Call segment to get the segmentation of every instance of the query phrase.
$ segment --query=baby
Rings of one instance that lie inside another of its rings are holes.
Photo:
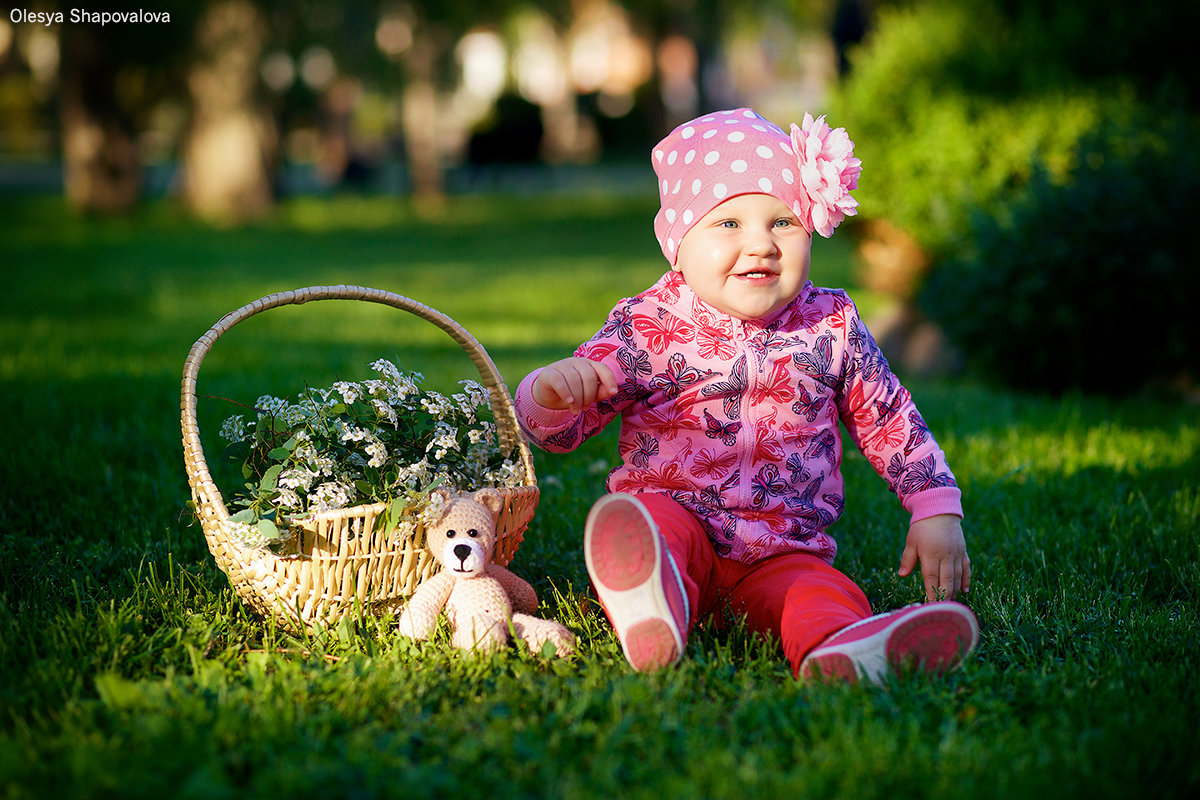
[[[797,678],[885,681],[890,669],[919,669],[936,675],[958,665],[978,642],[974,613],[953,599],[969,589],[971,570],[961,526],[961,495],[945,459],[907,391],[900,385],[845,291],[815,287],[809,280],[811,235],[830,236],[845,215],[855,213],[859,163],[847,134],[807,115],[789,134],[747,108],[706,115],[678,127],[652,150],[661,201],[653,228],[671,269],[649,289],[618,304],[597,334],[569,357],[526,375],[515,394],[518,415],[529,438],[546,451],[569,452],[620,414],[619,465],[608,477],[608,490],[587,515],[584,542],[587,571],[631,665],[638,670],[658,669],[680,659],[691,625],[726,608],[744,616],[753,630],[776,635]],[[908,576],[919,561],[928,603],[873,616],[862,589],[832,566],[837,546],[827,531],[844,509],[839,420],[912,517],[898,574]]]

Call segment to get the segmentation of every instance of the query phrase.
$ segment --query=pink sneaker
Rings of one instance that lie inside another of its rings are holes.
[[[855,684],[861,677],[877,684],[883,683],[889,670],[918,670],[933,675],[940,675],[959,666],[978,644],[979,632],[976,617],[970,609],[957,602],[941,601],[907,606],[898,610],[868,617],[837,632],[811,651],[801,664],[799,674],[801,679],[832,678]]]
[[[586,523],[584,545],[587,570],[601,602],[616,632],[628,662],[637,671],[653,670],[676,663],[683,653],[689,616],[688,599],[678,570],[651,516],[640,500],[630,494],[609,494],[600,499],[591,509]]]

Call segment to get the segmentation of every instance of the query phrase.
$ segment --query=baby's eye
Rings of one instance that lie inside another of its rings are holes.
[[[739,227],[738,221],[734,220],[725,220],[720,223],[720,227],[730,229],[735,229]]]
[[[786,218],[782,218],[775,221],[775,227],[789,227],[792,225],[792,221]]]

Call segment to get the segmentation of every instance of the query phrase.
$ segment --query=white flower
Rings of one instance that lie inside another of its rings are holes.
[[[232,443],[240,441],[246,437],[246,430],[245,421],[242,415],[235,415],[226,419],[220,430],[220,437],[225,440]]]
[[[362,394],[362,386],[356,383],[342,381],[333,383],[333,388],[337,390],[346,404],[353,404]]]
[[[293,490],[298,488],[308,492],[316,475],[314,472],[301,468],[293,468],[282,471],[278,477],[277,484],[281,489]]]
[[[518,462],[506,459],[492,475],[494,476],[494,482],[498,485],[517,485],[524,479],[524,467]]]
[[[433,437],[425,449],[427,453],[434,448],[438,448],[438,454],[434,457],[440,461],[449,450],[459,450],[459,443],[457,439],[458,430],[447,423],[439,421],[436,425]]]
[[[386,446],[381,442],[377,441],[373,441],[366,446],[365,450],[370,459],[367,466],[374,468],[378,468],[384,466],[387,462],[389,457]]]
[[[443,395],[434,391],[426,392],[426,397],[422,398],[421,403],[422,407],[437,420],[443,420],[446,416],[454,411],[454,406],[450,400]]]
[[[229,537],[244,547],[251,549],[258,549],[263,548],[278,540],[286,538],[286,536],[272,537],[265,534],[258,526],[226,519],[222,524],[223,529]]]
[[[372,399],[371,404],[381,419],[385,420],[392,425],[398,424],[398,417],[394,408],[389,404],[379,399]]]
[[[421,460],[408,466],[400,472],[399,481],[402,485],[412,488],[427,485],[430,481],[430,465],[427,458],[422,458]]]
[[[464,392],[475,406],[481,406],[490,403],[490,394],[487,388],[478,382],[473,380],[467,380],[459,381],[464,388]]]
[[[288,404],[286,400],[267,395],[258,398],[255,405],[260,420],[266,416],[277,416],[287,408]]]
[[[312,412],[302,405],[296,406],[286,406],[278,412],[278,417],[290,428],[298,427],[310,417]]]
[[[277,507],[288,511],[297,512],[302,509],[302,501],[298,494],[292,490],[287,488],[280,488],[277,493],[275,504]]]
[[[398,545],[415,535],[416,529],[416,523],[408,518],[401,518],[396,524],[391,541],[392,546]]]
[[[369,365],[372,369],[387,377],[397,380],[402,376],[395,364],[385,359],[379,359]]]
[[[419,518],[425,525],[430,526],[436,524],[444,514],[446,509],[446,502],[444,496],[439,493],[433,493],[428,499],[427,503],[420,513]]]
[[[370,439],[370,434],[365,430],[352,425],[348,425],[339,420],[335,420],[334,426],[340,441],[344,443],[364,441]]]
[[[318,511],[343,508],[353,501],[354,495],[354,488],[338,481],[332,481],[318,485],[310,497],[314,509]]]
[[[489,422],[484,422],[477,428],[473,428],[468,431],[468,439],[471,444],[490,446],[495,440],[495,427],[493,423]]]

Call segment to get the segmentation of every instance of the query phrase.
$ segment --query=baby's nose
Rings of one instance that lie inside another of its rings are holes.
[[[764,256],[767,255],[773,255],[777,250],[777,245],[774,237],[770,231],[756,231],[747,233],[746,240],[745,249],[748,254]]]

